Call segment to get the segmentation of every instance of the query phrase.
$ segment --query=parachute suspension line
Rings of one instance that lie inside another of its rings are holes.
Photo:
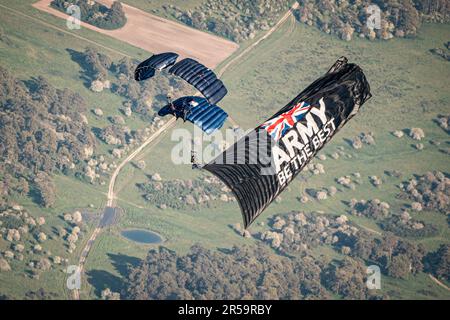
[[[192,169],[201,169],[202,167],[203,166],[199,163],[198,162],[197,153],[194,149],[194,145],[192,144],[190,145],[192,146],[191,153],[191,163]]]

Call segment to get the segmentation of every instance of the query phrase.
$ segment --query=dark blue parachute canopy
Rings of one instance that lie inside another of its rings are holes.
[[[174,65],[178,57],[178,54],[170,52],[158,54],[152,56],[148,59],[140,63],[137,67],[134,74],[135,80],[140,81],[145,80],[154,76],[156,71],[160,71],[170,66]]]
[[[189,58],[187,58],[178,62],[170,68],[169,73],[173,74],[180,77],[199,90],[208,101],[212,105],[216,104],[228,93],[222,81],[217,78],[214,72],[205,66],[194,60]]]
[[[164,116],[168,114],[172,114],[178,118],[180,117],[193,123],[199,127],[208,134],[210,134],[222,127],[228,116],[228,114],[218,106],[210,104],[205,98],[193,96],[187,96],[178,99],[162,108],[158,113],[159,116]]]

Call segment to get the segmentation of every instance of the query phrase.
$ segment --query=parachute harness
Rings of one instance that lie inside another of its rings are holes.
[[[203,165],[198,162],[197,156],[197,152],[192,149],[191,152],[191,163],[192,169],[202,169],[202,167]]]

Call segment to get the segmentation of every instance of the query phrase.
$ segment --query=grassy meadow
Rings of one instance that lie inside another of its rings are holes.
[[[433,120],[440,114],[450,114],[450,63],[429,53],[429,49],[441,46],[450,39],[450,25],[425,24],[416,38],[373,42],[357,39],[347,43],[299,23],[289,21],[226,71],[222,78],[230,92],[220,105],[245,129],[253,128],[281,108],[310,83],[325,73],[335,60],[344,55],[362,67],[370,83],[373,96],[321,152],[327,159],[313,161],[323,163],[326,173],[321,175],[301,174],[307,181],[295,180],[281,196],[281,202],[272,204],[249,230],[254,233],[267,229],[267,223],[272,216],[293,210],[318,211],[335,215],[347,214],[346,202],[352,199],[379,199],[389,203],[394,212],[411,203],[396,198],[401,182],[431,170],[449,171],[449,157],[438,149],[448,148],[450,138]],[[141,170],[130,164],[124,167],[116,183],[117,203],[122,210],[118,224],[107,229],[98,237],[87,260],[86,271],[87,281],[83,281],[81,298],[98,298],[102,289],[121,290],[127,266],[137,263],[153,245],[140,245],[120,236],[121,230],[128,228],[148,229],[159,233],[165,240],[163,245],[178,252],[185,252],[196,242],[208,248],[228,248],[234,245],[254,245],[258,240],[244,238],[231,229],[229,225],[241,222],[240,210],[236,202],[214,202],[210,208],[202,207],[195,211],[166,209],[162,210],[144,200],[136,184],[146,182],[149,175],[158,172],[163,180],[178,179],[195,179],[209,173],[191,170],[190,165],[174,165],[171,160],[171,151],[176,142],[171,140],[171,129],[140,153],[135,160],[144,160],[147,166]],[[21,80],[42,75],[58,88],[67,87],[83,96],[91,109],[101,107],[106,115],[101,119],[88,111],[89,124],[94,128],[108,125],[107,116],[118,115],[124,99],[110,92],[94,93],[84,83],[81,66],[71,58],[70,50],[81,52],[93,43],[73,36],[77,35],[101,45],[97,49],[115,60],[121,59],[120,51],[138,59],[146,57],[149,53],[93,31],[84,29],[63,32],[0,7],[0,25],[12,42],[11,46],[0,43],[0,65],[9,69]],[[106,200],[107,185],[92,185],[75,178],[57,175],[54,180],[58,190],[56,205],[51,209],[42,209],[25,197],[15,199],[34,215],[46,217],[48,228],[61,224],[60,214],[93,205],[92,214],[101,212]],[[26,276],[24,263],[14,263],[12,273],[0,273],[0,292],[19,298],[27,291],[43,288],[61,298],[69,298],[69,292],[65,288],[65,274],[61,266],[48,271],[38,281]],[[437,285],[424,273],[406,280],[400,280],[383,276],[382,287],[392,298],[409,299],[450,298],[449,292]],[[438,226],[439,234],[435,237],[410,240],[423,243],[427,249],[434,250],[441,244],[450,242],[450,232],[445,215],[438,212],[420,212],[412,216]],[[65,21],[34,9],[31,0],[0,0],[0,4],[65,30]],[[307,190],[335,186],[340,190],[334,197],[321,201],[312,200],[303,205],[297,198]],[[94,219],[86,225],[85,237],[77,244],[77,251],[69,256],[56,240],[49,241],[48,249],[69,258],[70,263],[76,264],[82,247],[96,223]],[[347,141],[360,133],[374,132],[376,144],[355,151]],[[354,173],[361,173],[361,182],[354,191],[337,185],[336,178]],[[407,128],[420,127],[425,131],[424,149],[420,152],[412,146],[417,142],[407,136]],[[379,232],[383,232],[374,221],[366,218],[349,216],[356,224]],[[148,11],[161,5],[163,1],[144,2],[136,0],[123,1]],[[129,128],[142,128],[147,124],[136,115],[126,119]],[[333,258],[341,256],[329,247],[318,247],[315,253]],[[394,169],[403,172],[402,178],[388,177],[383,171]],[[373,175],[383,178],[383,185],[373,187],[368,178]],[[345,155],[336,160],[329,156],[341,147]],[[192,125],[179,120],[176,127],[192,130]],[[393,130],[405,130],[405,136],[399,139],[392,135]],[[99,141],[99,153],[108,153],[108,147]],[[0,239],[0,250],[7,248],[5,242]],[[440,146],[432,145],[429,140],[441,142]],[[187,9],[201,2],[185,4]],[[172,1],[181,7],[184,1]],[[241,45],[241,51],[252,42]]]

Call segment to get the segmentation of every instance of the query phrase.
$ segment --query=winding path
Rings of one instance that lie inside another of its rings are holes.
[[[153,141],[166,130],[172,127],[176,123],[176,118],[172,116],[172,118],[148,138],[137,148],[122,161],[116,168],[111,176],[108,189],[107,197],[107,201],[106,205],[105,212],[110,208],[114,208],[114,199],[115,201],[114,189],[117,178],[122,168],[127,164],[149,144]],[[102,226],[99,226],[94,229],[94,231],[83,249],[79,260],[78,267],[79,273],[83,275],[85,263],[88,255],[91,249],[93,244],[100,233],[102,229]],[[73,296],[75,300],[80,300],[79,290],[73,290]]]
[[[172,127],[176,123],[176,118],[172,117],[160,128],[155,132],[148,138],[136,149],[125,159],[119,164],[113,173],[110,180],[107,197],[107,206],[112,207],[114,204],[114,188],[117,177],[123,167],[129,162],[138,154],[149,144],[157,138],[161,134],[166,130]]]
[[[442,287],[448,291],[450,291],[450,288],[442,282],[433,276],[434,275],[428,274],[432,281],[433,281],[438,285]]]
[[[222,76],[225,71],[233,64],[238,60],[257,46],[264,40],[267,38],[281,26],[287,19],[293,15],[293,10],[297,9],[300,3],[296,2],[291,6],[291,7],[283,16],[267,33],[241,52],[235,57],[226,63],[221,69],[218,73],[219,76]]]

